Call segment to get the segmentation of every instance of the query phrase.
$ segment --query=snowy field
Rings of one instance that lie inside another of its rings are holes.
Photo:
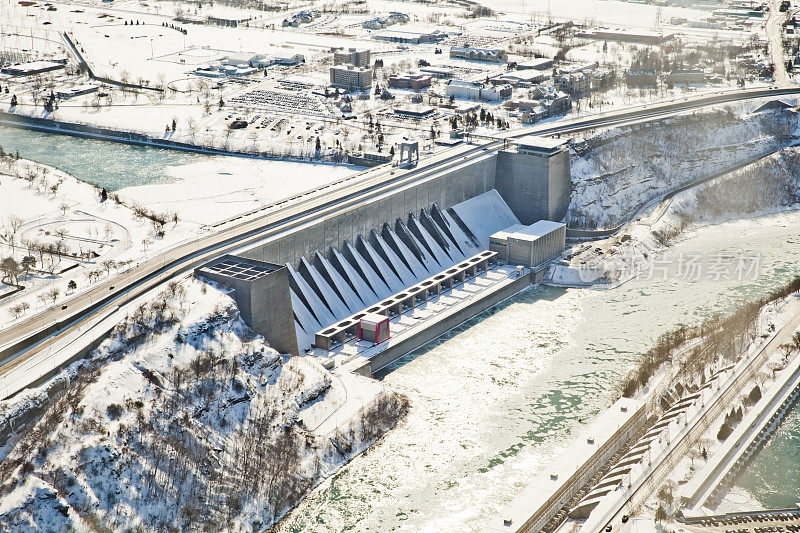
[[[6,157],[0,165],[0,221],[4,236],[0,244],[0,256],[13,258],[20,267],[11,280],[7,271],[3,275],[6,287],[12,280],[24,287],[22,291],[0,301],[0,326],[29,315],[68,298],[101,279],[123,272],[138,262],[195,234],[199,224],[174,219],[175,210],[159,211],[145,206],[144,210],[162,220],[164,224],[136,214],[137,203],[119,204],[111,198],[101,201],[100,190],[55,169],[38,164]]]
[[[232,157],[219,157],[206,161],[179,166],[167,169],[173,182],[123,188],[119,195],[138,203],[145,203],[155,209],[177,212],[184,221],[200,225],[209,225],[278,200],[354,174],[359,170],[353,167],[338,165],[273,161],[258,161]]]

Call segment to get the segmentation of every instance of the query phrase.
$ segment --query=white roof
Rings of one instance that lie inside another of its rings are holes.
[[[564,145],[568,142],[566,139],[551,138],[534,135],[521,136],[517,141],[518,146],[533,148],[541,148],[549,150],[555,149]]]
[[[553,232],[565,226],[563,223],[554,222],[546,220],[541,220],[531,225],[516,224],[491,235],[491,239],[506,240],[509,238],[513,238],[521,240],[534,240]]]
[[[362,323],[363,322],[369,323],[374,325],[382,322],[388,320],[387,316],[376,313],[367,313],[360,319]]]

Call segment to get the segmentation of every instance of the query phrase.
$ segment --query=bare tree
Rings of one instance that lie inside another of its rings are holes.
[[[53,301],[54,304],[60,294],[60,290],[57,288],[51,288],[47,293],[47,297]]]
[[[9,240],[9,244],[12,248],[12,252],[14,251],[16,236],[18,231],[23,223],[23,219],[16,215],[10,215],[8,218],[10,229]]]

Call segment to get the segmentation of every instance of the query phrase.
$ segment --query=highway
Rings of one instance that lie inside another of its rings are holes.
[[[323,216],[330,216],[344,212],[383,193],[441,171],[466,160],[499,150],[516,139],[526,135],[566,135],[585,130],[668,116],[680,112],[730,102],[800,93],[800,87],[733,90],[630,108],[507,132],[493,140],[487,139],[478,144],[462,145],[422,160],[417,167],[408,170],[381,167],[355,175],[268,205],[257,211],[238,217],[215,232],[181,244],[141,263],[124,273],[114,276],[65,302],[66,306],[59,305],[16,323],[0,332],[0,376],[18,364],[52,345],[58,338],[131,301],[163,283],[213,258]]]

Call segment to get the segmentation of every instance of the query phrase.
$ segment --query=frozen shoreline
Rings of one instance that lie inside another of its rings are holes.
[[[120,189],[119,194],[123,197],[161,209],[175,210],[185,220],[201,224],[210,224],[256,208],[260,206],[356,173],[352,166],[335,166],[319,163],[302,163],[279,161],[259,161],[221,157],[205,161],[167,168],[167,173],[175,181],[168,183],[133,186]]]

